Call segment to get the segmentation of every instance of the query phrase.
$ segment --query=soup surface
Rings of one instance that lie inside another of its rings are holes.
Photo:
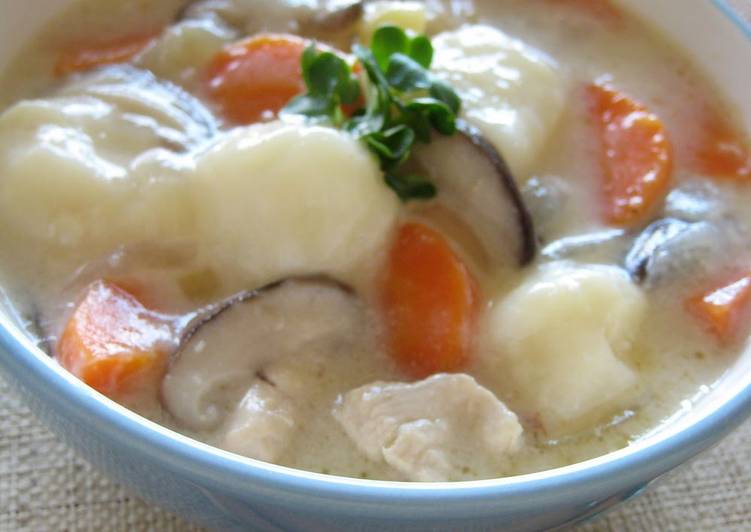
[[[751,213],[751,147],[717,88],[692,66],[691,60],[641,22],[606,2],[562,0],[276,1],[84,0],[65,12],[21,52],[0,83],[0,282],[10,303],[46,351],[89,386],[166,427],[241,455],[316,472],[373,479],[432,481],[493,478],[539,471],[575,463],[624,447],[686,412],[711,389],[740,352],[751,314]]]

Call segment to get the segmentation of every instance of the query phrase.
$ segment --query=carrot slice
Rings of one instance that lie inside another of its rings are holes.
[[[205,73],[205,83],[207,94],[217,105],[221,113],[227,120],[239,124],[248,124],[257,122],[267,117],[273,118],[291,99],[305,91],[301,62],[302,55],[309,42],[293,35],[264,34],[246,39],[226,47],[213,58]]]
[[[587,87],[587,96],[593,119],[597,126],[601,142],[602,184],[601,188],[602,216],[605,222],[613,225],[629,227],[643,223],[659,207],[669,190],[673,163],[672,147],[663,124],[657,116],[649,112],[644,106],[625,95],[607,86],[592,84]]]
[[[738,337],[743,315],[751,308],[751,274],[747,274],[720,286],[701,293],[687,300],[686,309],[703,323],[709,331],[713,334],[723,343],[729,343]]]
[[[102,282],[114,287],[118,288],[132,297],[142,305],[154,310],[158,309],[158,303],[154,297],[151,287],[138,278],[126,276],[124,277],[116,276],[118,277],[105,277]]]
[[[706,117],[702,125],[701,137],[693,155],[694,161],[692,166],[700,173],[714,178],[727,179],[738,181],[751,181],[751,148],[746,138],[727,120],[714,111]]]
[[[59,78],[72,73],[86,71],[98,67],[113,64],[122,63],[128,61],[145,48],[157,37],[158,33],[151,33],[127,36],[112,42],[97,45],[89,44],[64,51],[59,57],[54,68],[54,75]]]
[[[478,306],[477,285],[467,268],[441,235],[427,226],[416,223],[407,223],[401,227],[390,253],[380,288],[380,307],[384,324],[387,348],[392,357],[407,371],[416,377],[422,377],[439,372],[457,371],[467,362],[472,344]]]
[[[172,341],[172,333],[167,319],[145,308],[139,301],[113,283],[98,281],[91,285],[67,323],[58,344],[57,357],[60,364],[87,384],[105,395],[116,397],[148,378],[161,374],[165,366],[167,347]]]

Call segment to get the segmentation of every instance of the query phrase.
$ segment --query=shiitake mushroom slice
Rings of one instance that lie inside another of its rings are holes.
[[[444,137],[435,136],[431,143],[417,147],[413,156],[413,164],[436,185],[438,196],[430,202],[440,204],[464,221],[484,248],[485,253],[493,267],[508,266],[523,267],[534,259],[537,249],[537,241],[531,216],[523,200],[515,180],[502,156],[480,131],[462,120],[458,120],[458,134]]]
[[[349,49],[352,41],[356,34],[364,11],[364,0],[358,0],[348,1],[334,0],[323,2],[323,7],[316,11],[314,15],[299,21],[300,35],[325,43],[342,50]]]
[[[689,230],[692,224],[685,221],[673,218],[666,218],[657,221],[648,226],[636,239],[633,245],[626,255],[624,261],[625,268],[637,282],[643,282],[648,275],[650,262],[660,248],[668,244],[678,236]]]
[[[354,31],[355,26],[359,23],[363,15],[365,2],[362,0],[353,0],[349,1],[327,1],[325,7],[315,14],[311,20],[305,22],[303,26],[316,32],[337,32]]]
[[[745,266],[751,259],[751,254],[748,249],[748,233],[742,224],[732,217],[725,217],[718,219],[691,222],[675,218],[667,218],[659,220],[650,225],[639,235],[624,261],[624,265],[637,282],[652,286],[712,277],[723,275]]]
[[[285,387],[285,383],[277,383],[264,373],[264,369],[285,358],[314,350],[331,353],[363,341],[368,322],[358,299],[348,287],[321,277],[290,278],[256,290],[240,293],[199,312],[191,324],[186,327],[179,346],[171,358],[162,386],[162,403],[179,423],[190,430],[212,430],[216,428],[252,385],[260,379],[273,386]]]
[[[751,258],[751,253],[748,248],[748,228],[739,219],[732,206],[731,192],[706,179],[694,175],[680,183],[669,193],[666,199],[662,218],[653,222],[637,235],[623,262],[625,268],[629,271],[636,282],[651,285],[688,281],[725,275],[739,267],[745,268]]]

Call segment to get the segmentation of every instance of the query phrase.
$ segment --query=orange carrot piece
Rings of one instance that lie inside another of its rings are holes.
[[[663,124],[657,116],[649,112],[644,106],[625,95],[607,86],[592,84],[587,87],[588,103],[601,140],[602,185],[601,189],[602,207],[602,216],[605,222],[614,225],[628,227],[644,223],[663,201],[669,189],[673,164],[672,147]]]
[[[264,34],[246,39],[226,47],[213,58],[205,73],[205,85],[208,96],[216,103],[221,113],[227,120],[239,124],[248,124],[257,122],[267,117],[273,118],[291,99],[305,91],[301,62],[302,55],[309,42],[293,35]]]
[[[167,346],[173,341],[171,329],[167,319],[147,309],[136,299],[113,283],[98,281],[91,285],[67,323],[58,344],[57,357],[61,365],[88,385],[100,392],[111,397],[116,397],[148,378],[161,375],[166,363]]]
[[[742,133],[717,113],[712,113],[706,117],[702,125],[701,138],[695,150],[693,165],[696,171],[709,177],[739,181],[751,181],[751,149],[748,139],[744,139]]]
[[[385,273],[381,282],[379,297],[388,351],[401,367],[416,377],[423,377],[439,372],[458,371],[468,360],[472,344],[478,307],[477,285],[467,268],[441,235],[427,226],[416,223],[407,223],[401,227],[390,253]]]
[[[151,287],[138,278],[125,276],[123,277],[118,276],[114,277],[106,277],[101,281],[109,285],[118,288],[132,297],[142,305],[150,309],[154,310],[158,309],[158,304],[154,297]]]
[[[747,274],[730,282],[701,293],[687,300],[686,309],[703,323],[709,331],[713,334],[723,343],[728,343],[737,338],[744,313],[751,308],[751,274]]]
[[[145,48],[157,37],[159,33],[151,33],[147,34],[130,35],[109,43],[95,45],[89,44],[64,51],[59,57],[54,69],[54,75],[59,78],[72,73],[85,71],[107,65],[121,63],[128,61]]]

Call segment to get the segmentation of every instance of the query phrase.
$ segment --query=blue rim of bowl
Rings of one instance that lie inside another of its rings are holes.
[[[727,0],[712,0],[713,4],[729,19],[751,40],[751,21],[748,21],[741,16],[730,4]]]
[[[499,503],[509,496],[513,500],[531,495],[560,494],[562,489],[573,496],[576,492],[604,496],[619,493],[603,487],[630,488],[657,477],[689,459],[717,441],[751,415],[751,382],[736,386],[727,399],[714,404],[710,412],[679,430],[667,430],[615,452],[570,466],[519,476],[488,480],[447,483],[414,483],[355,479],[307,472],[240,457],[191,439],[140,417],[87,387],[63,370],[5,316],[0,316],[0,352],[0,357],[6,370],[23,385],[38,384],[30,387],[40,397],[53,402],[68,415],[87,424],[95,423],[102,435],[116,441],[126,441],[132,450],[145,452],[176,474],[182,474],[200,485],[227,493],[242,493],[255,484],[290,494],[299,493],[310,499],[336,500],[342,502],[407,505],[429,502],[433,517],[454,507],[443,503],[466,501]],[[723,0],[713,0],[713,4],[751,40],[751,26]]]

